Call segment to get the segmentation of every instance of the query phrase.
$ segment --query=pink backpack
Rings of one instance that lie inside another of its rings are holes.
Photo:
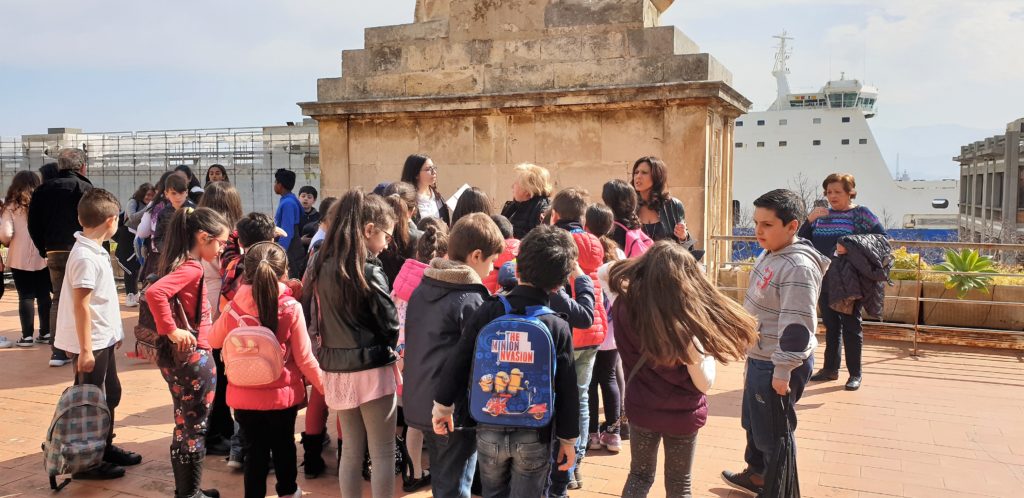
[[[625,245],[624,252],[627,258],[632,258],[639,257],[645,253],[648,249],[653,246],[654,242],[650,237],[639,228],[634,229],[630,229],[618,222],[614,223],[625,231]]]
[[[260,324],[258,318],[248,315],[240,315],[229,305],[228,312],[239,325],[228,333],[223,344],[222,355],[225,366],[225,374],[231,384],[243,387],[259,387],[273,383],[281,377],[287,357],[284,347],[274,332]],[[282,303],[285,307],[297,302],[291,299]],[[252,322],[252,325],[246,325],[247,320]]]

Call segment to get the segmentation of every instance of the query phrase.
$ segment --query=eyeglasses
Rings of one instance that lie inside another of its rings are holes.
[[[385,235],[386,241],[388,244],[392,243],[394,239],[392,234],[388,232],[381,229],[377,229]]]
[[[438,170],[436,166],[430,166],[425,168],[424,167],[423,171],[431,173],[437,173]]]

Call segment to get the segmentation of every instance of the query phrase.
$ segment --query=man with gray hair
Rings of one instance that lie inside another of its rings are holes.
[[[84,175],[86,171],[86,152],[77,148],[66,148],[59,151],[57,158],[58,176],[44,183],[33,192],[28,211],[28,228],[29,234],[40,254],[46,258],[51,281],[53,296],[50,315],[50,324],[55,324],[68,256],[75,241],[75,233],[82,230],[78,217],[78,204],[83,195],[94,187]],[[70,362],[65,352],[53,347],[49,366],[62,366]],[[37,342],[52,344],[52,334],[38,337]]]

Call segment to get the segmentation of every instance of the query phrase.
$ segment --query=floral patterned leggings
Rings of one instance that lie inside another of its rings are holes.
[[[216,381],[216,367],[212,356],[208,350],[196,349],[189,357],[186,363],[173,368],[160,368],[161,373],[167,383],[172,396],[175,425],[170,449],[171,457],[185,463],[203,459],[206,453],[205,442],[209,412],[215,395]]]

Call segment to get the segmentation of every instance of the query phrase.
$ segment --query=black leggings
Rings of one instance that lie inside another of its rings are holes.
[[[122,244],[118,244],[117,250],[115,251],[115,255],[125,271],[123,280],[126,294],[134,294],[138,293],[138,288],[139,276],[141,269],[138,259],[134,253],[134,245],[130,243],[126,245],[123,249]]]
[[[608,350],[606,351],[598,351],[594,366],[593,374],[589,388],[589,408],[590,412],[589,433],[595,433],[599,432],[599,415],[598,392],[599,386],[605,413],[605,424],[610,427],[617,421],[621,412],[621,400],[619,386],[617,379],[616,367],[618,360],[618,350]]]
[[[292,496],[297,490],[297,461],[294,433],[298,406],[285,409],[261,411],[239,409],[234,412],[242,430],[246,433],[248,448],[244,469],[244,497],[249,498],[262,498],[266,496],[266,479],[272,453],[277,482],[275,491],[277,496]]]
[[[19,316],[22,329],[22,336],[30,339],[33,335],[35,311],[34,307],[38,308],[40,326],[38,335],[43,336],[51,333],[50,311],[52,303],[50,273],[47,268],[36,271],[28,271],[16,269],[11,270],[19,297]]]

